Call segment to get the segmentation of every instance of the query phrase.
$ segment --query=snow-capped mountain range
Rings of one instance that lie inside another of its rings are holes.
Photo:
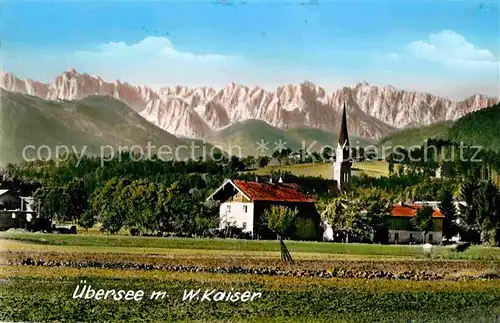
[[[236,122],[251,119],[263,120],[273,126],[281,128],[293,127],[316,128],[327,131],[338,131],[343,103],[347,105],[349,132],[364,137],[379,138],[399,128],[428,124],[446,120],[454,120],[468,113],[496,103],[499,99],[476,94],[462,101],[456,102],[426,93],[399,90],[391,86],[380,87],[371,85],[364,82],[328,93],[324,88],[307,81],[297,85],[284,85],[271,92],[259,87],[249,87],[232,83],[222,89],[207,87],[190,88],[184,86],[166,87],[156,91],[146,86],[136,86],[119,81],[109,82],[99,77],[79,72],[73,69],[65,72],[58,76],[53,83],[47,84],[32,80],[21,80],[11,73],[2,72],[0,76],[0,86],[6,90],[35,96],[49,100],[77,100],[92,95],[108,95],[122,101],[140,113],[144,118],[168,132],[178,136],[196,138],[210,138],[215,132]]]

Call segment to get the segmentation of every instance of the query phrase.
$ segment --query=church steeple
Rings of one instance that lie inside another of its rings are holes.
[[[343,147],[348,147],[349,145],[349,138],[348,133],[347,122],[346,107],[344,102],[343,111],[341,125],[341,126],[338,143],[339,144]]]
[[[337,145],[335,162],[334,165],[334,180],[336,180],[339,191],[347,190],[350,186],[351,178],[351,167],[349,138],[348,134],[347,119],[347,115],[345,103],[344,102],[341,124],[339,136]]]

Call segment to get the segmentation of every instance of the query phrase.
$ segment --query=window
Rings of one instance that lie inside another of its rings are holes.
[[[429,236],[429,241],[433,241],[433,234],[429,234],[429,235],[428,238]]]
[[[413,235],[411,232],[409,237],[410,241],[414,240],[413,239]]]
[[[247,213],[248,209],[247,205],[243,205],[243,209],[244,213]]]
[[[247,224],[248,223],[244,222],[242,224],[242,228],[244,231],[247,227]]]
[[[231,205],[227,205],[227,213],[230,213],[231,211]]]
[[[394,236],[394,240],[397,242],[399,239],[399,233],[395,233]]]

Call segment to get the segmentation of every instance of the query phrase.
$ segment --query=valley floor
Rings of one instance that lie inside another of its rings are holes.
[[[500,248],[472,247],[464,253],[456,253],[448,247],[435,247],[430,254],[425,254],[420,246],[400,246],[299,242],[286,242],[295,261],[292,265],[279,262],[279,244],[275,241],[254,241],[211,239],[159,238],[95,235],[68,235],[5,233],[0,235],[0,263],[1,321],[166,321],[319,322],[449,322],[457,321],[495,322],[500,316]],[[138,301],[72,298],[77,287],[82,288],[84,284],[91,285],[91,289],[144,291],[144,298]],[[261,296],[251,301],[226,301],[213,297],[218,293],[241,292],[246,291]],[[199,289],[201,294],[215,290],[206,300],[183,299],[189,291]],[[152,299],[152,292],[163,291],[166,296]]]

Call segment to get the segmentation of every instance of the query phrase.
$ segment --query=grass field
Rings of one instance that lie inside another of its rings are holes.
[[[293,174],[299,176],[320,176],[329,179],[333,178],[332,164],[328,163],[309,163],[305,164],[300,164],[276,166],[269,166],[265,168],[259,169],[255,172],[260,175],[270,174],[271,172],[280,170],[285,171],[289,171]],[[368,161],[364,162],[357,162],[352,164],[353,175],[359,175],[363,173],[367,175],[375,177],[386,176],[388,175],[388,164],[384,161]]]
[[[71,235],[24,233],[2,233],[0,237],[4,239],[2,244],[7,244],[11,241],[25,242],[36,245],[45,245],[87,247],[139,248],[166,249],[188,249],[187,253],[194,250],[214,250],[254,252],[279,252],[279,245],[276,241],[260,240],[214,239],[172,238],[136,237],[113,235]],[[351,244],[295,241],[288,241],[287,246],[291,252],[357,255],[364,256],[370,255],[383,256],[397,256],[420,257],[424,256],[421,246],[415,245],[384,245],[351,243]],[[500,260],[500,248],[492,248],[477,246],[473,246],[463,253],[454,253],[450,247],[444,247],[436,246],[433,251],[435,256],[451,259],[459,257],[470,259],[483,259]]]
[[[418,322],[449,321],[494,322],[500,313],[498,301],[500,294],[500,286],[485,282],[436,283],[414,282],[403,284],[393,281],[336,280],[322,281],[317,279],[291,278],[259,278],[237,275],[202,274],[157,272],[151,271],[138,277],[137,271],[123,271],[91,269],[84,272],[70,269],[51,268],[38,270],[34,273],[24,268],[10,268],[1,275],[10,282],[1,286],[2,293],[9,296],[4,298],[2,315],[4,320],[21,318],[32,321],[56,320],[61,321],[184,321],[289,322]],[[83,278],[96,289],[108,289],[142,290],[147,297],[152,291],[165,291],[169,296],[162,299],[152,299],[146,298],[141,301],[128,301],[70,299],[77,282]],[[248,291],[262,294],[261,298],[252,302],[214,302],[202,301],[182,302],[184,291],[189,289]]]
[[[2,233],[0,237],[0,292],[2,296],[0,321],[115,321],[286,322],[446,322],[469,321],[495,322],[500,316],[500,248],[472,247],[464,253],[456,253],[448,247],[435,247],[431,254],[424,254],[420,246],[403,246],[298,242],[288,241],[287,245],[295,260],[293,264],[285,264],[279,261],[279,244],[275,241],[248,241],[236,240],[139,237],[86,234],[69,235],[15,233]],[[73,299],[72,294],[82,279],[94,289],[143,290],[146,296],[140,301],[80,299]],[[183,301],[184,290],[213,290],[224,292],[248,291],[262,294],[252,302],[210,301]],[[165,291],[168,296],[163,299],[149,299],[152,291]]]

